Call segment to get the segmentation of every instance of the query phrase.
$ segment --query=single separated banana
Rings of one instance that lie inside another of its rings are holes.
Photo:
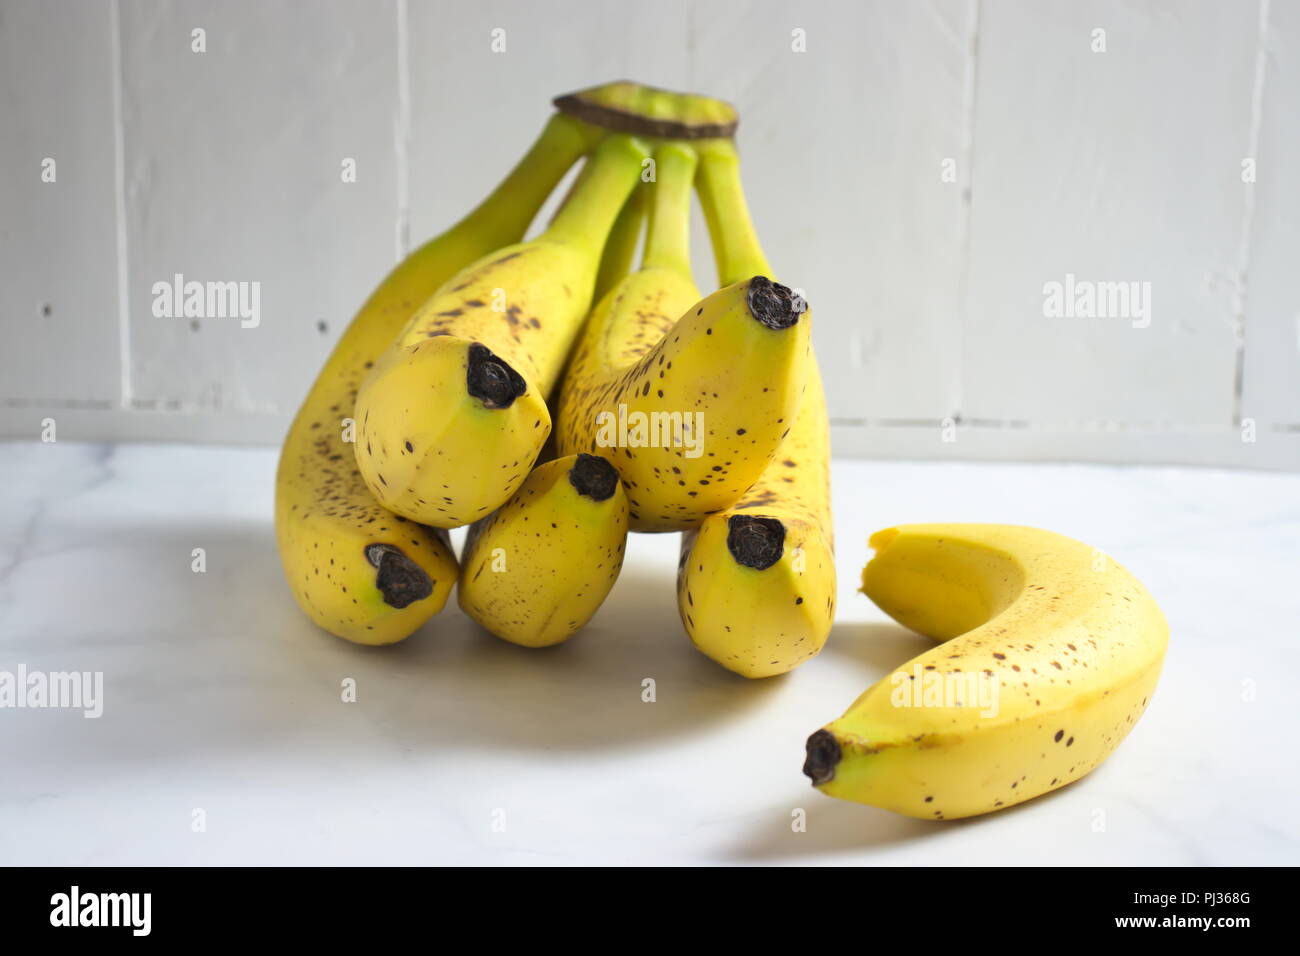
[[[366,485],[382,505],[414,521],[444,529],[474,522],[502,504],[520,487],[549,435],[551,422],[546,401],[588,310],[606,237],[640,175],[647,151],[636,139],[616,133],[598,144],[573,190],[547,230],[536,239],[499,250],[456,275],[424,304],[363,382],[356,401],[356,462]]]
[[[628,490],[632,531],[682,531],[736,502],[764,471],[788,430],[804,385],[810,320],[802,299],[761,275],[731,284],[703,301],[691,277],[689,246],[691,187],[696,167],[695,149],[683,142],[667,142],[658,146],[643,267],[616,286],[594,309],[566,372],[558,406],[556,429],[559,453],[600,452],[611,455]]]
[[[487,630],[508,641],[528,647],[552,646],[569,638],[590,620],[607,596],[621,570],[628,528],[628,502],[615,468],[603,457],[580,454],[552,460],[535,468],[512,498],[492,515],[471,526],[464,549],[458,597],[461,608]]]
[[[392,643],[406,637],[443,607],[458,568],[446,537],[382,509],[361,479],[349,444],[354,401],[361,378],[393,341],[422,302],[465,265],[523,236],[532,218],[565,172],[591,147],[597,134],[580,122],[563,114],[554,116],[530,150],[489,197],[454,227],[414,251],[381,282],[347,328],[315,381],[286,436],[279,462],[276,486],[276,533],[283,567],[296,600],[317,625],[340,637],[364,644]]]
[[[465,567],[476,566],[476,578],[460,584],[460,604],[481,625],[510,641],[536,647],[565,639],[586,623],[603,602],[621,569],[622,550],[611,570],[583,555],[574,560],[574,552],[581,553],[585,542],[571,540],[578,525],[550,520],[550,515],[572,492],[562,484],[552,483],[549,490],[539,495],[517,492],[518,503],[508,515],[513,526],[554,527],[548,534],[546,548],[538,548],[536,542],[523,544],[533,579],[510,573],[509,556],[512,532],[504,526],[488,532],[493,543],[475,547],[500,511],[471,525],[465,549]],[[645,221],[645,190],[635,188],[620,212],[604,250],[597,280],[597,297],[601,297],[626,277],[631,270]],[[618,474],[604,458],[581,455],[570,458],[570,472],[589,493],[603,493],[602,480]],[[627,507],[611,497],[608,505],[596,513],[597,521],[605,521],[610,546],[618,539],[620,527],[625,544],[628,519]],[[571,622],[573,632],[538,633],[542,617]],[[554,464],[554,432],[541,455],[556,470],[564,466]],[[601,536],[598,524],[578,533],[589,541]],[[513,604],[511,619],[501,622],[501,609]],[[574,606],[570,594],[591,591]],[[574,584],[585,568],[590,577]],[[568,607],[558,615],[554,608],[567,603]],[[470,556],[472,551],[482,557],[476,563]]]
[[[818,364],[810,343],[806,355],[807,383],[793,423],[773,460],[741,500],[725,511],[709,517],[694,531],[683,535],[678,577],[678,611],[695,646],[716,662],[745,677],[758,678],[785,673],[821,651],[834,620],[836,588],[830,498],[828,418]],[[730,140],[702,144],[697,184],[722,283],[743,275],[772,275],[751,222],[739,175],[738,158]]]
[[[1100,764],[1135,725],[1153,696],[1168,641],[1168,624],[1152,597],[1128,571],[1089,546],[1052,532],[1026,527],[973,524],[920,524],[884,529],[869,539],[876,553],[863,572],[863,591],[897,622],[941,642],[868,689],[841,717],[809,737],[804,771],[822,792],[920,818],[953,820],[1016,804],[1076,781]]]

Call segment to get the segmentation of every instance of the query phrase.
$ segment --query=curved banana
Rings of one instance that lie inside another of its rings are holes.
[[[607,235],[640,174],[647,150],[630,136],[610,135],[596,147],[574,190],[547,230],[537,239],[501,249],[454,276],[423,305],[360,386],[355,415],[359,429],[355,451],[358,469],[380,504],[412,520],[446,529],[475,521],[501,505],[521,484],[550,434],[550,417],[546,402],[588,309]]]
[[[1168,624],[1152,597],[1130,573],[1103,554],[1073,539],[1035,528],[976,524],[903,525],[875,533],[869,542],[877,553],[863,571],[863,591],[897,622],[944,643],[910,661],[863,693],[844,715],[809,737],[804,771],[822,792],[921,818],[953,820],[1013,805],[1076,781],[1101,763],[1136,724],[1154,693],[1168,641]]]
[[[657,181],[654,188],[643,268],[624,280],[594,309],[566,373],[557,412],[558,452],[604,451],[613,457],[628,490],[632,531],[683,531],[738,500],[767,467],[789,427],[804,383],[809,325],[802,299],[762,276],[734,284],[702,300],[691,278],[689,259],[690,198],[696,163],[695,150],[683,143],[669,142],[656,149]]]
[[[458,567],[445,535],[434,533],[380,507],[358,474],[351,446],[352,409],[360,379],[404,327],[419,304],[466,264],[522,236],[537,210],[565,172],[593,144],[593,132],[574,118],[554,115],[535,144],[496,190],[456,226],[412,252],[373,292],[340,339],[309,392],[284,440],[276,480],[276,534],[283,567],[296,600],[317,625],[336,635],[363,644],[386,644],[405,638],[443,607]]]
[[[741,500],[727,510],[707,518],[697,530],[683,535],[678,577],[679,614],[695,646],[713,660],[746,677],[763,678],[787,672],[821,651],[834,620],[836,589],[830,498],[828,419],[819,368],[810,343],[807,354],[807,384],[792,425],[773,461]],[[736,152],[728,140],[701,146],[701,163],[697,184],[722,282],[750,274],[771,275],[752,225],[740,180]]]
[[[487,630],[508,641],[528,647],[550,646],[568,639],[590,620],[607,596],[621,570],[628,527],[628,502],[615,468],[603,457],[581,454],[552,460],[535,468],[512,498],[491,516],[471,526],[464,549],[458,597],[461,608]]]

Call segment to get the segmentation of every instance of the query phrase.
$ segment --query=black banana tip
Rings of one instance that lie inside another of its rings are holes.
[[[486,347],[474,342],[468,350],[467,391],[473,397],[479,399],[488,409],[499,409],[509,407],[515,399],[524,394],[527,388],[525,380],[507,363]]]
[[[782,557],[786,530],[782,522],[776,518],[762,517],[745,514],[735,514],[728,519],[728,529],[727,546],[734,559],[743,566],[762,571],[774,565]]]
[[[748,292],[748,306],[752,316],[763,325],[774,330],[782,330],[793,326],[799,322],[799,316],[809,309],[806,301],[787,287],[773,282],[762,276],[755,276],[750,281]]]
[[[806,758],[803,768],[803,773],[810,778],[814,786],[821,786],[834,778],[835,771],[842,754],[840,744],[833,734],[823,728],[810,735],[806,743]]]
[[[377,569],[376,586],[383,596],[385,603],[397,609],[402,609],[419,600],[426,598],[432,593],[433,583],[427,573],[395,546],[384,543],[373,543],[366,546],[365,555],[370,564]]]
[[[609,461],[602,457],[583,453],[578,455],[575,463],[569,471],[569,481],[579,493],[596,501],[604,501],[611,497],[616,491],[619,481],[619,473]]]

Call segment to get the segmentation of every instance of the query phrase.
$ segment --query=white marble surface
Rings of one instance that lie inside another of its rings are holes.
[[[1296,681],[1300,676],[1300,475],[1096,466],[838,462],[835,470],[841,583],[839,623],[822,655],[788,677],[754,684],[728,674],[692,650],[677,621],[672,588],[676,536],[636,536],[616,591],[587,630],[565,646],[541,653],[512,647],[477,630],[453,605],[403,646],[356,648],[318,631],[300,614],[281,578],[270,519],[275,451],[188,447],[0,444],[5,505],[0,510],[0,669],[103,671],[103,717],[86,720],[76,711],[0,709],[0,864],[457,863],[914,864],[981,863],[1247,864],[1300,862]],[[993,816],[945,824],[919,821],[823,797],[800,774],[804,739],[879,676],[928,645],[889,622],[854,587],[871,529],[915,519],[1037,523],[1110,551],[1145,581],[1171,619],[1172,642],[1159,692],[1137,729],[1100,770],[1060,792]],[[658,702],[641,702],[642,678],[657,680]],[[341,702],[340,683],[356,678],[358,702]],[[207,549],[207,573],[190,571],[195,547]],[[794,809],[807,810],[807,832],[790,829]],[[206,832],[191,828],[196,807],[206,813]]]

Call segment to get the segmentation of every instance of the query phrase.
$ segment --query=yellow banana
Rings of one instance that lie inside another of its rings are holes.
[[[381,282],[343,334],[304,401],[284,441],[276,482],[276,526],[278,547],[289,584],[301,608],[322,628],[348,640],[369,644],[391,643],[405,638],[444,606],[458,567],[444,535],[435,533],[382,509],[360,479],[350,442],[352,407],[360,379],[404,327],[419,304],[466,264],[522,236],[534,214],[566,170],[592,145],[593,132],[565,114],[553,117],[535,144],[497,189],[457,225],[413,252]]]
[[[695,151],[687,143],[671,142],[659,145],[643,268],[625,279],[595,307],[566,372],[556,417],[559,453],[604,450],[613,456],[628,492],[633,531],[672,531],[695,527],[705,516],[733,504],[767,467],[790,424],[804,380],[810,322],[801,299],[762,276],[734,283],[702,301],[692,280],[689,259],[690,192],[696,165]]]
[[[485,516],[509,498],[524,480],[550,433],[550,417],[546,401],[588,310],[605,239],[642,170],[646,149],[632,137],[611,134],[596,147],[574,190],[547,230],[537,239],[501,249],[454,276],[423,305],[360,386],[356,404],[356,461],[365,483],[381,504],[412,520],[443,529],[463,525]]]
[[[511,499],[491,516],[471,526],[464,549],[458,597],[462,609],[487,630],[511,642],[530,647],[550,646],[568,639],[590,620],[607,596],[621,570],[628,527],[628,502],[615,468],[604,457],[582,454],[552,460],[534,469]]]
[[[1028,527],[970,524],[903,525],[877,532],[869,541],[877,553],[863,571],[863,591],[899,623],[942,642],[868,689],[842,716],[808,738],[805,772],[822,792],[920,818],[954,819],[1017,804],[1075,781],[1099,765],[1135,725],[1153,696],[1168,641],[1168,624],[1154,600],[1129,572],[1093,548],[1055,533]]]
[[[819,652],[829,635],[834,617],[836,586],[830,501],[828,420],[819,368],[810,344],[807,353],[807,384],[794,421],[774,459],[741,500],[727,510],[706,518],[697,530],[683,535],[678,577],[678,610],[696,648],[728,669],[752,679],[785,673]],[[697,183],[722,283],[743,275],[771,275],[752,225],[739,176],[738,159],[731,141],[720,140],[701,146],[701,163]]]

